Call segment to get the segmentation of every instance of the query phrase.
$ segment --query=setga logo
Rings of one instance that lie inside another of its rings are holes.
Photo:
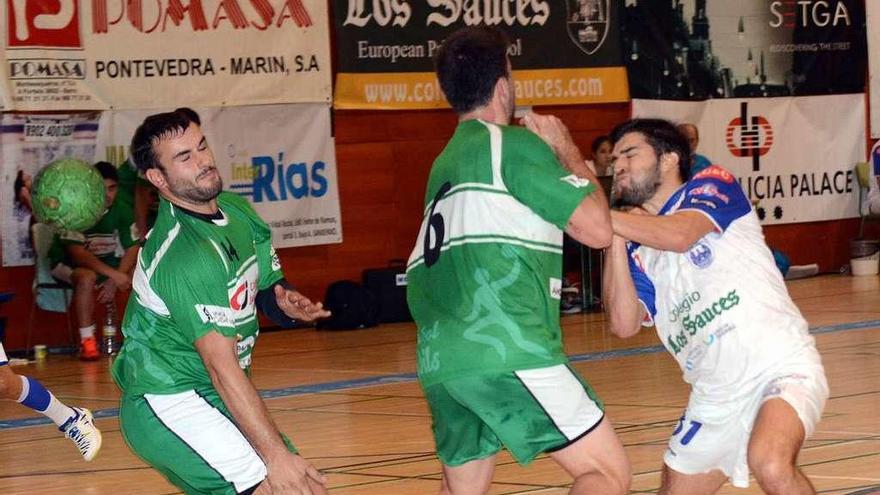
[[[734,180],[734,176],[722,167],[716,165],[712,165],[696,174],[693,178],[694,179],[710,178],[720,180],[725,183],[732,183]]]
[[[325,175],[326,165],[322,160],[309,164],[304,162],[284,164],[283,152],[278,154],[277,161],[271,156],[252,156],[250,165],[233,165],[231,189],[240,195],[250,197],[253,203],[269,202],[292,199],[300,199],[306,197],[322,197],[327,193],[329,184]]]
[[[760,157],[768,153],[773,143],[773,130],[768,120],[762,116],[748,116],[748,102],[741,102],[740,116],[731,120],[726,128],[726,143],[729,150],[735,157],[752,157],[753,171],[760,171]]]
[[[840,0],[801,0],[795,1],[787,0],[775,0],[769,3],[771,17],[769,25],[774,28],[780,27],[791,29],[797,28],[824,27],[828,26],[833,27],[840,25],[850,26],[852,22],[844,1]]]
[[[82,48],[80,32],[79,13],[79,0],[6,0],[7,8],[7,47],[12,48],[29,47]]]

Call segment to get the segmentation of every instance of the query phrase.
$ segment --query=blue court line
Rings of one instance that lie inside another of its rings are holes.
[[[338,381],[302,385],[261,391],[260,396],[265,399],[288,397],[309,394],[353,389],[372,386],[405,383],[409,383],[417,380],[417,373],[401,373]],[[627,348],[568,356],[571,362],[579,362],[598,361],[663,352],[665,348],[661,345],[655,345],[631,348]],[[880,327],[880,319],[867,321],[816,327],[810,329],[810,334],[822,334],[843,331],[868,329]],[[0,431],[41,425],[52,424],[48,418],[41,416],[39,417],[5,420],[0,421]],[[108,408],[94,411],[94,417],[99,419],[118,417],[119,408]]]
[[[880,485],[849,493],[847,495],[872,495],[880,494]]]

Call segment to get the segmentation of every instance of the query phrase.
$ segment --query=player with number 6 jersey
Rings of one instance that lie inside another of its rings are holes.
[[[547,451],[577,479],[571,493],[625,493],[630,480],[624,452],[593,390],[570,367],[562,345],[559,315],[563,229],[581,242],[602,247],[610,235],[607,202],[563,124],[552,116],[526,116],[527,128],[512,126],[513,88],[506,51],[508,41],[501,31],[483,27],[463,29],[446,38],[435,59],[441,86],[460,119],[454,134],[432,167],[426,191],[423,222],[408,264],[408,302],[418,328],[418,375],[431,409],[437,453],[443,464],[442,493],[484,493],[491,483],[497,452],[505,446],[519,463],[525,464]]]

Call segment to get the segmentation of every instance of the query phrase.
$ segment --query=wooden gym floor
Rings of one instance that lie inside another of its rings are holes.
[[[266,333],[258,342],[253,374],[279,427],[291,437],[306,457],[327,473],[332,495],[434,494],[438,492],[440,467],[434,455],[428,411],[415,378],[414,325],[396,324],[367,330],[337,333],[308,330]],[[804,448],[798,462],[822,494],[866,495],[880,490],[880,277],[823,276],[789,283],[790,291],[816,334],[832,393],[817,432]],[[13,368],[19,373],[37,377],[66,403],[92,408],[104,435],[104,447],[93,463],[82,462],[73,445],[51,425],[39,422],[42,417],[13,402],[0,401],[0,491],[4,494],[171,494],[180,492],[128,451],[121,438],[116,415],[118,391],[108,375],[108,359],[86,364],[64,356],[50,356],[46,361]],[[565,345],[576,366],[602,397],[634,468],[633,493],[651,493],[659,486],[659,470],[666,441],[686,402],[688,391],[672,358],[662,348],[651,329],[632,339],[622,341],[605,331],[602,314],[583,314],[563,317]],[[566,494],[569,477],[545,456],[523,469],[502,452],[491,494]],[[754,481],[750,489],[738,490],[726,485],[721,494],[761,494]]]

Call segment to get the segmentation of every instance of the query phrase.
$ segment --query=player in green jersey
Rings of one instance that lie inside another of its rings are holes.
[[[107,162],[98,162],[94,165],[104,179],[107,209],[96,225],[82,232],[62,230],[54,238],[48,254],[53,277],[71,284],[75,290],[73,300],[80,333],[80,358],[84,360],[97,360],[99,355],[95,334],[96,327],[94,317],[95,302],[106,304],[114,303],[117,291],[130,289],[132,273],[137,255],[137,233],[132,209],[117,197],[119,179],[116,167]]]
[[[252,350],[259,331],[256,309],[280,324],[287,324],[291,318],[306,322],[330,315],[319,303],[313,303],[284,281],[269,229],[242,196],[221,192],[222,182],[209,146],[190,110],[177,110],[147,117],[132,139],[132,158],[162,197],[157,219],[139,255],[130,299],[122,326],[126,341],[113,367],[113,378],[122,390],[120,421],[123,437],[132,450],[186,493],[236,494],[291,493],[314,495],[326,493],[323,476],[298,454],[278,430],[248,376]]]
[[[545,451],[575,478],[571,493],[625,494],[629,485],[629,467],[623,448],[604,412],[603,407],[587,383],[570,368],[562,347],[559,311],[563,230],[582,243],[601,248],[610,242],[611,230],[607,201],[564,125],[557,118],[531,114],[525,117],[526,128],[510,126],[514,109],[514,88],[507,51],[509,41],[502,31],[483,27],[461,29],[447,38],[435,56],[438,78],[448,101],[459,116],[459,125],[443,152],[435,160],[427,185],[422,226],[408,265],[408,301],[418,328],[418,376],[431,410],[436,447],[443,466],[442,494],[487,493],[492,480],[497,452],[504,446],[523,465]]]

